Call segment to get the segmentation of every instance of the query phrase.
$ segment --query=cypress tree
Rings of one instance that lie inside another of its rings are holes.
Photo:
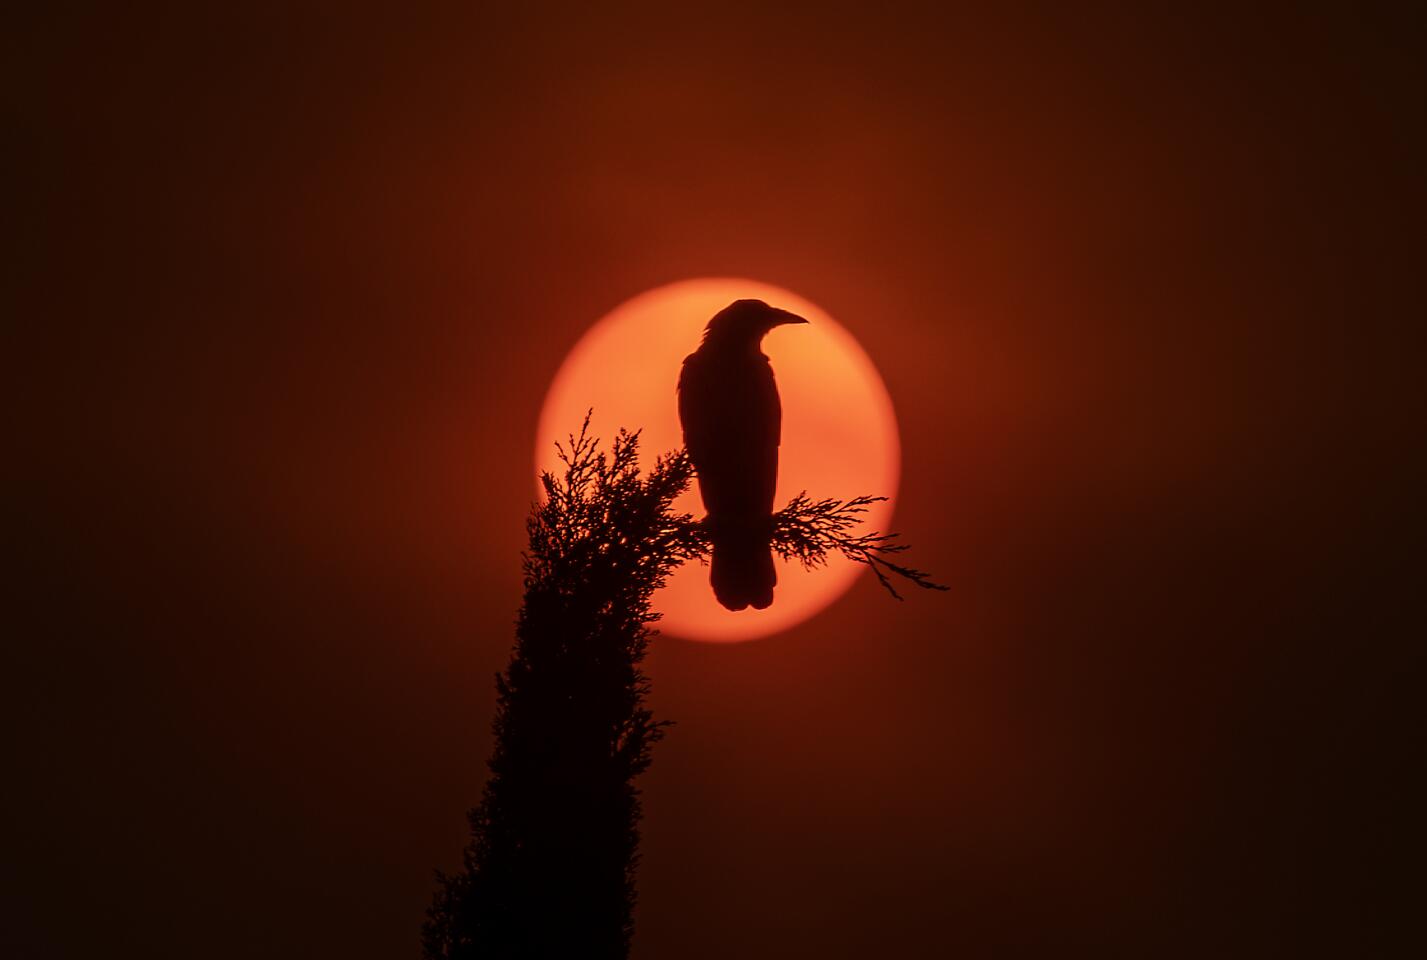
[[[626,957],[631,934],[640,805],[633,779],[650,764],[650,749],[663,733],[644,703],[648,682],[640,668],[651,631],[650,599],[672,569],[700,552],[700,539],[690,517],[672,513],[672,501],[688,487],[693,470],[684,454],[662,458],[645,478],[638,474],[638,435],[621,431],[607,456],[588,434],[588,416],[579,435],[561,448],[562,476],[543,475],[544,498],[527,519],[529,546],[524,558],[524,594],[511,661],[497,680],[495,743],[483,798],[469,816],[472,834],[458,874],[438,876],[439,890],[423,929],[424,955],[429,958]]]
[[[627,957],[632,931],[641,801],[632,781],[647,768],[664,727],[644,704],[649,682],[640,669],[657,615],[650,610],[653,594],[679,564],[708,556],[711,544],[701,524],[672,506],[693,480],[693,467],[683,450],[660,458],[645,477],[638,470],[639,434],[620,431],[607,455],[590,435],[588,414],[579,434],[559,448],[562,473],[541,475],[544,496],[527,518],[528,547],[524,557],[524,593],[511,660],[496,680],[495,742],[482,799],[468,814],[471,832],[459,872],[437,875],[438,890],[421,931],[426,960],[517,960],[572,957],[617,960]],[[774,554],[816,568],[834,552],[871,567],[882,586],[899,599],[889,574],[926,588],[942,590],[926,574],[889,559],[906,548],[889,535],[854,533],[874,497],[813,501],[802,493],[774,517],[771,544]]]

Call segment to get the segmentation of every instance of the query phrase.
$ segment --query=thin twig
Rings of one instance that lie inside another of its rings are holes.
[[[850,560],[867,565],[876,576],[880,584],[896,599],[903,600],[890,576],[903,579],[922,589],[945,591],[950,587],[935,582],[927,572],[893,561],[890,557],[908,550],[910,545],[894,542],[899,535],[879,533],[858,534],[850,532],[862,523],[872,504],[885,501],[886,497],[859,496],[848,500],[826,499],[813,501],[802,491],[774,516],[771,546],[776,555],[789,560],[796,559],[808,570],[825,564],[829,555],[836,553]]]

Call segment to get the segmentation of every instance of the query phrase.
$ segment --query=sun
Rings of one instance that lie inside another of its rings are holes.
[[[762,343],[777,378],[783,412],[776,509],[802,490],[814,497],[888,496],[867,515],[866,530],[887,530],[899,477],[900,450],[896,418],[889,394],[873,363],[852,335],[820,307],[785,289],[746,279],[700,278],[659,287],[628,300],[593,325],[569,353],[548,390],[539,421],[536,449],[536,472],[559,467],[554,444],[578,428],[587,410],[593,409],[591,432],[607,441],[622,427],[642,431],[641,448],[647,466],[656,455],[682,447],[675,388],[683,358],[697,348],[704,326],[717,311],[739,298],[757,298],[805,317],[810,324],[776,328]],[[707,565],[686,564],[653,599],[663,633],[718,643],[750,640],[788,629],[826,609],[847,591],[863,568],[838,556],[825,567],[806,572],[799,564],[779,561],[774,603],[766,610],[727,611],[716,602],[709,586]],[[704,513],[696,489],[691,488],[675,506],[698,517]]]

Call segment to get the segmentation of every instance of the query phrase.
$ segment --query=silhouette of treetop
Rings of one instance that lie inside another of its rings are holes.
[[[546,471],[540,476],[547,500],[587,525],[590,533],[616,533],[620,546],[642,552],[659,565],[664,575],[688,560],[706,561],[713,545],[705,522],[672,511],[673,501],[687,489],[695,473],[687,452],[681,449],[660,456],[642,488],[638,479],[639,431],[619,430],[608,458],[599,449],[599,440],[588,433],[592,411],[586,414],[579,435],[570,434],[567,445],[556,443],[558,455],[565,468],[560,479]],[[894,578],[924,589],[945,591],[949,588],[932,580],[929,574],[893,559],[910,548],[893,533],[855,533],[873,503],[885,502],[887,497],[862,495],[846,499],[813,499],[803,490],[773,515],[770,541],[774,554],[786,560],[796,560],[809,571],[826,564],[829,557],[836,554],[871,568],[881,586],[895,599],[904,599],[895,587]],[[640,529],[629,529],[628,516],[639,513],[652,496],[661,504],[656,519]]]
[[[647,475],[639,472],[639,433],[620,430],[606,453],[589,433],[588,413],[578,435],[557,446],[563,470],[540,477],[545,499],[535,504],[527,521],[528,547],[523,557],[524,593],[510,663],[496,679],[497,701],[489,775],[479,804],[468,812],[470,835],[459,872],[437,875],[438,889],[422,929],[423,955],[432,960],[567,957],[625,959],[632,934],[641,805],[633,779],[646,769],[667,723],[656,721],[645,704],[649,683],[641,668],[654,620],[651,599],[673,570],[692,559],[707,559],[713,546],[706,524],[673,508],[694,477],[693,463],[682,449],[659,457]],[[836,553],[872,568],[884,588],[897,597],[893,577],[927,589],[944,589],[924,573],[891,559],[906,549],[891,535],[854,532],[875,497],[812,500],[802,493],[771,518],[771,549],[812,569]]]

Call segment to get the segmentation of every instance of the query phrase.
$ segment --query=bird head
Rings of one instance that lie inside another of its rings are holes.
[[[765,334],[776,327],[787,324],[805,324],[807,320],[788,311],[773,307],[759,299],[741,299],[735,301],[715,315],[707,325],[704,337],[704,343],[734,347],[756,348]]]

